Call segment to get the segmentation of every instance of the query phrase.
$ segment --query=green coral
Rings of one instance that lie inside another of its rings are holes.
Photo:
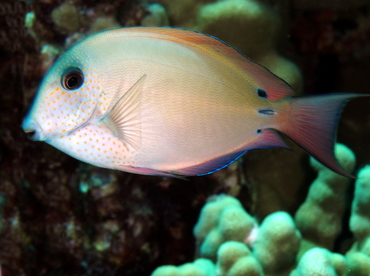
[[[215,267],[213,263],[209,260],[205,259],[198,259],[192,263],[188,263],[177,267],[175,266],[170,265],[162,266],[156,269],[151,275],[152,276],[211,276],[215,275]]]
[[[62,4],[53,10],[51,14],[52,19],[55,24],[61,29],[68,32],[74,32],[78,30],[80,26],[80,16],[79,11],[77,7],[67,2]]]
[[[296,213],[295,220],[297,227],[300,230],[305,241],[302,245],[301,254],[313,247],[318,246],[333,250],[334,242],[339,235],[342,228],[342,223],[343,215],[345,210],[346,194],[350,179],[342,176],[332,171],[314,159],[310,158],[311,166],[318,172],[318,176],[311,185],[305,202],[300,207]],[[355,157],[352,151],[342,144],[336,144],[335,149],[335,153],[339,162],[345,170],[351,172],[355,165]]]
[[[241,276],[246,275],[251,276],[255,276],[263,274],[262,269],[258,261],[253,255],[249,248],[244,244],[240,242],[228,241],[221,245],[219,249],[217,255],[217,259],[216,270],[218,276]]]
[[[223,243],[230,240],[244,242],[242,241],[247,240],[253,229],[256,223],[254,219],[244,210],[241,204],[237,199],[227,196],[220,195],[222,196],[211,197],[210,200],[202,210],[198,222],[194,228],[194,234],[200,247],[200,256],[214,260],[215,260],[218,248]]]
[[[213,197],[203,208],[199,220],[194,229],[201,258],[208,258],[214,261],[215,271],[208,270],[208,274],[201,274],[207,276],[238,276],[249,275],[309,276],[314,275],[337,276],[370,276],[370,166],[364,167],[359,173],[355,185],[355,190],[350,221],[350,228],[356,239],[351,249],[344,255],[337,253],[331,252],[334,240],[339,235],[343,218],[345,194],[349,179],[334,173],[311,157],[311,165],[319,174],[312,184],[308,193],[306,200],[296,214],[295,221],[287,212],[276,212],[268,215],[259,225],[255,219],[244,210],[240,202],[236,199],[226,195]],[[347,171],[354,169],[355,157],[350,149],[338,143],[335,147],[336,158]],[[170,266],[171,270],[158,270],[151,276],[164,276],[171,275],[182,276],[186,274],[175,274],[175,267]],[[193,267],[195,263],[187,266]]]
[[[252,243],[253,253],[256,258],[262,266],[264,272],[268,274],[280,272],[284,272],[290,269],[294,266],[296,259],[296,255],[299,249],[301,235],[300,235],[291,216],[285,212],[276,212],[266,217],[259,228],[256,240]]]
[[[289,276],[296,276],[319,275],[332,276],[343,275],[346,269],[346,262],[343,256],[339,254],[332,253],[326,249],[320,248],[313,248],[305,253],[302,257],[297,267]]]
[[[354,199],[352,203],[352,211],[350,219],[350,228],[356,239],[354,244],[346,255],[348,261],[350,274],[349,272],[348,275],[370,275],[370,164],[360,170],[355,186]]]

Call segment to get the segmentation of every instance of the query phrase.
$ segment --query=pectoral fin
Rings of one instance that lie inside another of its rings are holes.
[[[141,129],[141,101],[144,81],[147,75],[143,75],[129,90],[122,95],[105,118],[103,119],[108,126],[116,135],[118,137],[127,143],[131,146],[136,150],[141,147],[142,140]]]

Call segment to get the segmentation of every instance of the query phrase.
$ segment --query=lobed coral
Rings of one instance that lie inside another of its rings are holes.
[[[194,231],[200,251],[198,255],[202,258],[209,258],[215,262],[216,273],[209,272],[206,276],[223,275],[233,276],[246,275],[287,275],[294,276],[317,275],[338,276],[345,275],[368,275],[370,271],[370,234],[369,230],[370,208],[370,165],[360,170],[355,186],[355,190],[350,221],[350,228],[356,239],[352,247],[345,255],[338,253],[332,252],[334,240],[338,237],[343,217],[343,198],[349,179],[334,173],[311,158],[311,166],[317,170],[318,174],[311,186],[305,202],[297,212],[294,220],[287,212],[275,212],[266,217],[261,223],[257,223],[242,207],[240,202],[234,198],[227,196],[212,197],[210,201],[205,205]],[[345,169],[350,170],[354,168],[355,158],[351,150],[341,144],[337,144],[335,153],[340,163]],[[159,276],[168,274],[161,274],[161,267],[152,275]],[[228,225],[228,236],[223,230],[223,225]]]
[[[217,197],[210,198],[210,200],[202,210],[200,218],[194,228],[194,234],[199,245],[200,256],[215,260],[218,248],[225,242],[230,240],[243,242],[249,238],[253,238],[254,233],[255,221],[243,208],[239,201],[234,198],[225,196],[215,196]]]
[[[307,197],[304,203],[300,206],[295,215],[295,220],[297,227],[304,237],[304,242],[302,242],[302,251],[305,251],[312,247],[318,246],[333,250],[335,241],[341,231],[343,216],[345,211],[346,193],[349,185],[350,179],[339,175],[329,170],[317,161],[311,158],[310,161],[311,166],[317,171],[318,176],[310,186]],[[335,148],[335,153],[343,168],[347,171],[353,171],[355,164],[355,157],[352,151],[342,144],[337,144]]]

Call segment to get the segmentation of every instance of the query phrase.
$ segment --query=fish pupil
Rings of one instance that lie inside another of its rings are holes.
[[[73,67],[66,70],[65,70],[62,76],[62,86],[67,90],[73,90],[77,89],[81,87],[84,81],[84,76],[80,69]]]
[[[78,85],[78,78],[75,76],[71,76],[73,77],[70,77],[67,81],[68,86],[70,87],[74,87]]]
[[[262,98],[267,98],[267,96],[268,96],[266,91],[264,89],[260,88],[258,88],[257,91],[258,96]]]

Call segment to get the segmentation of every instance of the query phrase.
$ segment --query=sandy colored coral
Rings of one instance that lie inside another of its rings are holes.
[[[342,228],[342,220],[345,208],[346,193],[350,179],[342,176],[332,171],[311,157],[311,165],[318,173],[317,177],[310,187],[306,200],[298,210],[295,216],[296,225],[301,232],[304,239],[309,241],[309,243],[303,243],[301,250],[301,254],[308,249],[316,245],[329,249],[333,249],[334,242],[340,233]],[[342,144],[337,144],[335,148],[335,154],[339,162],[347,172],[351,172],[355,164],[355,157],[352,151]]]
[[[154,3],[149,5],[145,8],[148,13],[141,21],[141,25],[146,26],[169,26],[169,21],[167,13],[164,7],[158,3]]]
[[[358,175],[358,178],[355,184],[355,191],[354,200],[352,204],[352,214],[350,220],[350,228],[360,243],[364,244],[366,239],[370,238],[370,201],[369,203],[370,195],[370,164],[361,170]]]
[[[80,19],[79,12],[76,6],[73,5],[67,2],[66,2],[54,9],[51,15],[52,18],[55,24],[64,31],[71,32],[77,31],[80,26]]]
[[[294,266],[296,259],[296,255],[298,251],[301,237],[291,216],[285,212],[276,212],[266,217],[259,228],[257,238],[252,244],[253,250],[253,254],[256,258],[262,267],[264,272],[268,274],[283,272],[288,271]]]
[[[198,259],[193,263],[189,263],[179,266],[178,267],[169,265],[165,266],[162,266],[156,269],[151,275],[152,276],[214,276],[215,274],[215,269],[214,265],[210,260],[204,259]]]
[[[289,276],[298,276],[319,275],[332,276],[343,275],[346,269],[346,263],[344,257],[338,254],[332,253],[326,249],[320,248],[313,248],[306,252],[302,257],[299,262],[297,267]]]
[[[245,211],[240,203],[237,199],[228,196],[224,196],[220,196],[214,197],[208,202],[201,212],[198,222],[194,228],[194,234],[200,247],[200,256],[215,260],[217,251],[220,245],[226,241],[232,240],[241,242],[247,239],[252,232],[255,225],[254,219]]]
[[[252,254],[249,248],[245,244],[238,242],[233,241],[229,241],[222,244],[217,253],[217,259],[216,270],[217,276],[244,276],[242,275],[255,276],[262,275],[263,273],[262,269],[256,258]]]

